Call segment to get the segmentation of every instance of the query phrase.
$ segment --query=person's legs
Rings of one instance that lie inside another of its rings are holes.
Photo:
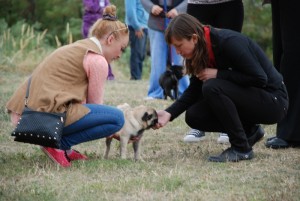
[[[133,26],[129,26],[129,32],[130,50],[131,51],[130,58],[130,75],[131,75],[130,79],[132,80],[136,80],[140,79],[141,75],[141,73],[139,70],[139,63],[138,52],[137,48],[139,40],[138,39],[135,35],[135,30],[131,27]]]
[[[122,112],[116,108],[108,106],[103,105],[89,104],[84,105],[89,108],[90,112],[82,118],[70,125],[65,127],[63,131],[63,135],[61,141],[61,145],[60,149],[58,149],[47,147],[41,147],[42,151],[53,161],[63,167],[67,167],[71,166],[71,161],[78,160],[86,160],[88,156],[81,154],[77,151],[71,149],[72,146],[85,142],[109,136],[121,129],[124,123],[124,117]]]
[[[280,67],[281,60],[282,54],[282,42],[281,38],[282,38],[281,34],[280,15],[279,9],[280,9],[278,0],[272,0],[271,8],[272,10],[272,36],[273,54],[273,64],[278,71],[281,72]]]
[[[189,3],[187,7],[187,13],[193,16],[199,20],[202,24],[215,26],[215,21],[214,23],[215,17],[217,15],[216,11],[215,7],[216,8],[215,4],[210,4],[206,5],[200,4],[193,4]]]
[[[202,99],[201,99],[186,110],[185,120],[188,126],[192,127],[191,128],[205,131],[210,132],[221,132],[225,131],[225,129],[217,118],[213,111],[206,100]]]
[[[218,28],[230,29],[236,31],[241,32],[242,30],[244,18],[244,9],[242,0],[237,0],[235,1],[231,1],[218,4],[214,4],[214,19],[210,22],[212,22],[211,25]],[[227,134],[225,133],[220,133],[217,142],[221,144],[228,144],[229,142],[229,138]]]
[[[288,4],[281,0],[272,0],[272,9],[273,41],[274,50],[273,51],[273,58],[275,67],[282,73],[287,89],[289,96],[289,108],[286,117],[280,122],[277,125],[276,137],[269,138],[266,142],[266,147],[275,149],[279,148],[300,147],[300,126],[298,122],[300,117],[300,81],[298,77],[300,73],[300,60],[299,53],[300,53],[298,45],[300,41],[299,39],[300,29],[297,25],[296,27],[294,20],[299,18],[300,15],[297,9],[300,5],[300,1],[294,0]]]
[[[69,150],[73,146],[85,142],[102,138],[107,137],[113,134],[121,129],[124,123],[124,117],[122,111],[114,107],[103,105],[89,104],[84,105],[89,108],[90,112],[85,116],[74,123],[64,128],[63,135],[61,142],[62,146],[61,149],[65,150]]]
[[[111,64],[108,64],[108,73],[107,80],[114,80],[115,77],[114,76],[113,71],[112,73],[112,68]]]
[[[130,61],[130,66],[131,80],[140,80],[142,77],[142,70],[144,58],[145,58],[146,50],[147,39],[148,35],[147,30],[144,31],[144,34],[142,38],[138,38],[135,34],[135,30],[130,26],[129,25],[130,35],[130,46],[131,50]]]
[[[229,135],[231,146],[235,149],[242,152],[246,152],[251,150],[251,146],[249,146],[247,138],[251,136],[250,129],[259,123],[270,124],[278,122],[284,115],[286,110],[284,108],[288,102],[279,95],[281,94],[275,95],[258,88],[252,87],[245,88],[225,80],[215,79],[208,79],[203,85],[203,90],[204,100],[198,102],[186,111],[186,123],[193,128],[205,131],[216,132],[224,132]]]
[[[281,32],[281,37],[283,52],[281,56],[280,71],[283,76],[289,96],[289,108],[286,117],[282,121],[278,123],[277,130],[277,137],[286,141],[292,145],[300,145],[300,126],[299,122],[300,116],[300,81],[299,77],[300,73],[300,58],[299,56],[300,52],[299,48],[300,40],[299,36],[300,34],[300,27],[295,25],[295,19],[299,19],[300,15],[298,9],[300,5],[300,1],[296,0],[289,1],[289,4],[281,0],[279,0],[279,12]],[[273,6],[273,0],[272,3]]]
[[[151,53],[151,70],[149,82],[149,87],[147,96],[153,98],[162,99],[163,97],[163,91],[159,84],[159,78],[162,73],[165,72],[166,68],[167,60],[167,45],[164,38],[164,33],[150,29],[149,30],[149,34]]]
[[[83,38],[87,38],[89,33],[89,30],[92,25],[92,23],[90,21],[83,19],[82,28],[82,36]]]
[[[236,1],[232,1],[223,3],[215,4],[209,4],[205,5],[201,4],[188,4],[187,9],[187,13],[193,16],[198,19],[201,23],[210,25],[219,28],[223,28],[230,29],[241,32],[243,24],[244,16],[244,11],[243,2],[240,0]],[[218,143],[225,144],[229,143],[229,139],[227,133],[220,133],[219,137],[217,140]],[[199,141],[195,135],[194,139],[195,142]],[[188,136],[190,141],[191,135]],[[195,132],[191,129],[192,133]]]
[[[218,28],[230,29],[236,31],[241,32],[242,30],[243,23],[244,19],[244,9],[242,0],[234,0],[236,1],[231,1],[218,4],[216,4],[216,15],[214,23],[212,25]]]
[[[271,124],[280,121],[285,115],[288,102],[281,91],[279,90],[272,94],[259,88],[251,87],[242,87],[228,81],[219,79],[208,79],[203,85],[203,93],[204,99],[200,100],[186,111],[186,121],[189,126],[201,130],[215,132],[225,132],[229,135],[231,147],[217,156],[213,156],[209,157],[209,161],[216,162],[222,162],[231,161],[236,162],[240,160],[248,160],[253,158],[252,146],[264,135],[257,123]]]
[[[148,34],[149,36],[148,31],[148,29],[143,29],[143,37],[139,40],[141,40],[139,44],[140,44],[140,48],[138,48],[140,51],[140,59],[141,63],[139,67],[140,67],[141,77],[142,78],[143,67],[143,63],[147,54],[147,48]]]

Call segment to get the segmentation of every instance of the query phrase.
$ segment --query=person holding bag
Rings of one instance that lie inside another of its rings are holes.
[[[240,33],[227,29],[220,29],[209,26],[204,26],[194,17],[188,14],[180,14],[173,19],[169,24],[165,34],[166,43],[174,45],[178,53],[185,59],[186,72],[191,76],[190,81],[190,85],[181,97],[165,110],[158,111],[158,123],[154,129],[161,128],[184,112],[186,116],[185,121],[191,128],[211,132],[224,132],[228,134],[231,146],[220,154],[215,156],[211,156],[207,159],[212,162],[235,162],[252,159],[254,155],[252,148],[256,143],[264,137],[264,132],[259,124],[274,124],[279,122],[285,117],[288,107],[288,97],[282,75],[278,72],[261,48],[251,39]]]
[[[116,8],[113,4],[105,8],[103,18],[98,20],[93,26],[91,33],[92,37],[77,41],[76,42],[59,48],[44,59],[31,74],[31,82],[27,104],[30,109],[37,111],[52,113],[66,113],[65,125],[60,143],[60,148],[56,149],[51,147],[42,147],[42,150],[55,162],[63,167],[67,167],[71,166],[71,161],[76,160],[87,159],[87,157],[72,149],[74,145],[110,136],[121,129],[124,123],[124,117],[122,112],[115,107],[109,106],[103,104],[104,89],[106,78],[108,74],[108,64],[112,61],[121,57],[122,53],[127,46],[129,41],[129,34],[128,27],[116,18]],[[11,116],[13,124],[16,125],[19,118],[24,108],[24,100],[28,86],[28,78],[15,92],[6,105],[6,107]]]

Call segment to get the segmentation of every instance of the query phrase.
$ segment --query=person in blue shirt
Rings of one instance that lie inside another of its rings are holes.
[[[140,0],[125,0],[125,12],[126,16],[125,21],[128,25],[130,33],[129,38],[130,36],[130,48],[131,52],[130,59],[130,76],[131,74],[130,80],[138,80],[142,79],[143,64],[146,54],[147,41],[148,37],[148,32],[147,23],[149,15],[145,10],[141,4]]]
[[[177,54],[175,49],[167,44],[164,39],[164,32],[167,26],[168,22],[172,20],[176,16],[180,13],[185,13],[187,5],[187,0],[141,0],[142,5],[149,14],[148,26],[149,30],[149,34],[151,57],[151,69],[149,82],[149,86],[147,95],[146,100],[159,99],[164,99],[163,90],[159,84],[159,79],[160,75],[166,71],[168,63],[173,67],[183,65],[183,60],[181,56]],[[183,76],[179,81],[178,90],[180,96],[189,85],[189,81],[188,76]]]

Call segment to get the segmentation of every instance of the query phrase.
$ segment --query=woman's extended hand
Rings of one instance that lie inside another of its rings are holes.
[[[158,123],[152,128],[154,129],[158,129],[164,126],[170,121],[171,115],[171,114],[163,110],[159,110],[161,111],[157,111],[158,117]]]

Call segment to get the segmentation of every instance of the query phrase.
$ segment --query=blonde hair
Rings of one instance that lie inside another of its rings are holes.
[[[116,6],[114,5],[110,5],[106,7],[105,6],[103,14],[103,18],[96,21],[91,28],[90,33],[89,35],[97,38],[100,39],[104,36],[108,34],[112,34],[117,39],[122,35],[129,35],[128,26],[117,19],[116,12]]]

